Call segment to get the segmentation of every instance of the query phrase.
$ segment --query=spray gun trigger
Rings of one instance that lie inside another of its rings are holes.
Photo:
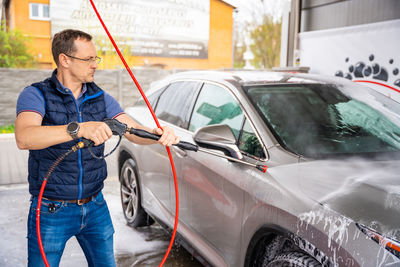
[[[111,130],[114,136],[115,135],[122,136],[126,133],[127,129],[128,128],[126,124],[118,121],[119,120],[113,119],[105,119],[104,122],[108,125]]]

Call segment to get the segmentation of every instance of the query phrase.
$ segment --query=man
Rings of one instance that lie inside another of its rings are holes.
[[[15,124],[15,135],[17,144],[20,149],[29,149],[29,191],[32,196],[28,219],[28,266],[43,266],[36,233],[36,215],[37,199],[44,176],[56,158],[77,143],[80,138],[91,139],[94,143],[93,152],[98,155],[104,152],[104,142],[112,136],[110,128],[102,121],[107,118],[115,118],[131,127],[143,129],[161,135],[158,143],[167,146],[180,142],[171,129],[167,127],[153,130],[139,125],[123,112],[119,104],[111,96],[100,89],[94,82],[94,74],[100,61],[90,35],[81,31],[68,29],[53,35],[52,52],[57,67],[50,78],[25,88],[18,98],[17,107],[17,116]],[[43,195],[41,218],[41,236],[45,252],[50,266],[58,266],[67,240],[75,235],[84,253],[89,266],[115,266],[113,247],[113,235],[114,231],[108,209],[101,192],[107,174],[106,161],[93,158],[86,148],[70,155],[57,166],[50,178]],[[127,134],[124,136],[131,141],[140,144],[154,144],[154,141]]]

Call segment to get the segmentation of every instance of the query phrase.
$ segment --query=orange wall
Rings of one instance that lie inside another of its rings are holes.
[[[51,32],[50,21],[45,21],[33,20],[29,19],[29,3],[40,3],[49,4],[49,0],[11,0],[10,7],[11,27],[16,28],[21,31],[24,35],[28,36],[30,40],[28,45],[31,51],[35,57],[41,68],[51,68],[52,64],[51,47]]]
[[[127,64],[132,67],[148,64],[164,64],[166,68],[203,69],[228,68],[232,68],[232,44],[233,16],[232,18],[233,7],[219,0],[210,0],[210,26],[208,52],[208,59],[171,58],[131,56],[126,56]],[[33,53],[36,57],[42,68],[55,68],[52,58],[51,53],[51,30],[50,21],[39,21],[29,19],[29,3],[42,3],[49,4],[49,0],[12,0],[10,8],[11,24],[12,29],[15,27],[31,38],[30,46]],[[112,69],[121,67],[120,59],[115,55],[104,57],[99,67],[101,69]]]

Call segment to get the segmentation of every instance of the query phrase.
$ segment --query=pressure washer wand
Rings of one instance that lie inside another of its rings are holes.
[[[223,158],[240,163],[253,167],[265,173],[267,170],[267,165],[263,165],[250,163],[242,160],[237,159],[233,157],[231,157],[218,153],[208,150],[209,149],[198,148],[199,151],[213,155],[219,157]]]
[[[150,139],[157,141],[159,140],[161,136],[156,134],[151,133],[145,130],[132,128],[128,128],[127,131],[131,134],[133,134],[140,137]],[[197,145],[187,142],[184,141],[180,141],[178,144],[174,144],[174,146],[177,146],[182,149],[187,150],[193,151],[197,152],[197,151],[202,149],[197,146]]]
[[[127,132],[143,138],[150,139],[157,141],[160,139],[161,135],[154,134],[142,129],[137,129],[132,127],[128,127],[126,124],[119,121],[115,119],[107,119],[103,121],[109,126],[112,131],[114,135],[117,135],[121,137]],[[223,158],[240,163],[256,168],[261,171],[265,173],[267,169],[266,165],[255,164],[251,163],[218,153],[202,148],[195,144],[188,142],[184,141],[180,141],[179,143],[173,145],[185,150],[192,151],[196,152],[199,151]],[[92,141],[84,139],[83,141],[85,142],[84,146],[89,148],[93,145]],[[111,152],[107,154],[111,154],[114,150]]]
[[[240,163],[253,167],[254,167],[261,171],[265,173],[267,169],[266,165],[255,164],[251,163],[228,156],[205,149],[201,148],[197,145],[188,142],[182,141],[181,140],[178,144],[174,144],[174,146],[176,146],[182,149],[196,152],[199,151],[219,157],[223,158]],[[129,128],[127,128],[127,132],[128,132],[137,136],[158,141],[161,136],[156,134],[151,133],[141,129]]]

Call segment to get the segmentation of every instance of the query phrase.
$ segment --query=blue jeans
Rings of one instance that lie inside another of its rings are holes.
[[[53,267],[59,266],[60,261],[66,243],[71,237],[76,236],[88,262],[88,266],[116,266],[113,249],[113,238],[114,230],[108,208],[101,192],[91,201],[82,205],[53,201],[42,199],[40,222],[41,237],[45,253],[50,266]],[[38,245],[36,229],[36,219],[37,197],[32,197],[27,226],[28,230],[28,266],[33,267],[44,266]],[[56,205],[50,210],[49,206]]]

